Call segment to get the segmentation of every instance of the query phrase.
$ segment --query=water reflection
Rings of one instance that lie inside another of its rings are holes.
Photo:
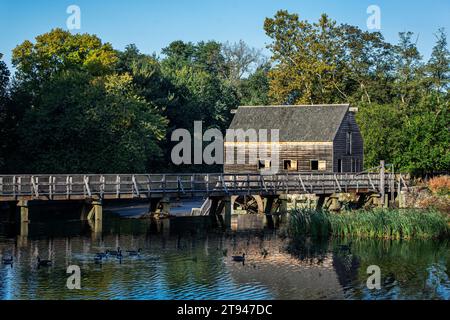
[[[157,221],[113,218],[105,218],[102,233],[93,232],[88,223],[77,220],[34,222],[29,226],[29,238],[21,237],[16,225],[0,224],[0,254],[14,256],[14,267],[0,265],[0,299],[450,299],[449,269],[450,265],[449,242],[417,241],[371,241],[353,240],[351,248],[345,249],[349,241],[312,241],[308,238],[294,243],[286,238],[283,231],[264,228],[263,217],[242,216],[233,220],[233,231],[223,232],[209,229],[209,219],[188,217]],[[141,256],[125,256],[122,263],[112,256],[99,265],[94,262],[95,253],[118,248],[135,250],[142,248]],[[66,267],[73,264],[80,265],[82,274],[82,290],[70,290],[66,288]],[[366,288],[367,267],[374,264],[380,266],[382,273],[382,289],[373,291]],[[52,259],[53,265],[47,268],[37,268],[36,255],[44,259]],[[246,253],[246,260],[244,264],[231,261],[231,256]]]

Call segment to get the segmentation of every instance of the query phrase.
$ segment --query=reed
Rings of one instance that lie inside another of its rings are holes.
[[[302,209],[292,211],[289,218],[288,232],[291,237],[306,237],[321,238],[331,236],[342,237],[380,238],[389,239],[409,239],[416,238],[421,239],[449,237],[450,233],[449,220],[449,216],[434,210],[407,210],[385,209],[378,209],[367,211],[346,211],[339,213],[331,213],[325,210]]]

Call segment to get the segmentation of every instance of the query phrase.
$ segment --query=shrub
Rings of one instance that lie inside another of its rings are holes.
[[[434,194],[443,195],[450,195],[450,176],[444,175],[446,176],[440,176],[432,178],[428,183],[428,187]]]

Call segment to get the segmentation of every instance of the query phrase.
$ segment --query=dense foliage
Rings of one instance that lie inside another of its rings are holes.
[[[393,164],[396,168],[418,174],[434,171],[444,171],[450,168],[449,98],[450,56],[443,28],[436,35],[437,40],[428,63],[424,63],[418,50],[411,32],[400,33],[399,43],[395,45],[386,42],[381,33],[364,31],[354,26],[338,25],[324,14],[316,24],[301,20],[297,14],[291,14],[286,11],[278,11],[274,18],[267,18],[264,25],[265,32],[272,40],[270,47],[274,66],[269,73],[269,95],[273,102],[280,104],[292,103],[298,104],[350,102],[359,108],[357,120],[361,128],[365,144],[365,167],[377,166],[381,159]]]
[[[231,110],[240,105],[335,103],[349,102],[358,107],[357,120],[361,128],[365,144],[365,167],[373,167],[383,158],[398,169],[420,174],[433,171],[444,171],[450,168],[449,98],[450,56],[444,30],[438,31],[431,57],[425,64],[416,47],[414,35],[408,32],[400,33],[399,43],[394,45],[386,42],[380,33],[364,31],[352,25],[339,25],[324,14],[317,23],[310,23],[286,11],[280,11],[264,22],[264,30],[270,38],[271,61],[266,60],[259,50],[248,47],[243,41],[234,44],[211,41],[195,43],[175,41],[162,50],[162,56],[142,54],[135,45],[130,45],[120,52],[94,35],[70,33],[59,28],[36,37],[35,42],[25,41],[14,48],[12,62],[16,72],[13,77],[0,57],[0,172],[22,172],[100,172],[211,171],[219,171],[220,167],[209,166],[175,167],[169,159],[173,143],[169,139],[175,128],[192,130],[194,121],[203,120],[203,129],[216,128],[225,131],[231,119]]]

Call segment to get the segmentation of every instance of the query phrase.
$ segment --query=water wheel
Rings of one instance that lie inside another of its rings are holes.
[[[233,209],[236,210],[242,210],[247,212],[247,214],[257,214],[262,212],[263,211],[262,204],[262,199],[258,198],[260,196],[250,196],[246,195],[244,196],[240,196],[235,199],[233,203]]]

